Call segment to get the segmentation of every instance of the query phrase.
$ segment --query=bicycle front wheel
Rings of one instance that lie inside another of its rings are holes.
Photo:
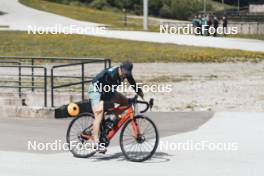
[[[82,134],[88,135],[92,135],[92,127],[94,119],[93,115],[89,113],[84,113],[86,114],[81,114],[77,117],[72,120],[67,130],[66,138],[67,144],[68,142],[69,149],[74,156],[80,158],[87,158],[92,156],[96,153],[93,147],[94,141],[90,139],[91,140],[87,140],[87,139],[82,137]]]
[[[159,136],[157,128],[153,121],[147,117],[143,116],[136,116],[133,121],[137,124],[139,131],[139,135],[135,136],[132,125],[133,120],[131,120],[127,121],[121,131],[120,136],[120,146],[125,158],[131,161],[138,162],[142,162],[151,158],[155,152],[158,146],[159,140]]]

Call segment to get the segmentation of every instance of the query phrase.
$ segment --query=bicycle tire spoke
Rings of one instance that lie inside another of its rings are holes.
[[[127,145],[136,144],[137,142],[138,141],[134,141],[124,144]]]
[[[85,140],[80,140],[80,134],[84,131],[89,132],[87,131],[91,131],[91,130],[93,119],[90,115],[85,115],[87,116],[76,117],[79,118],[74,121],[68,134],[68,137],[69,141],[68,141],[72,148],[71,149],[72,153],[76,155],[83,156],[89,155],[93,153],[94,152],[92,148],[93,147],[87,146],[92,142]]]
[[[146,128],[143,130],[142,134],[145,134],[146,131],[148,131],[149,127],[152,127],[149,123]]]
[[[135,139],[131,139],[129,140],[123,140],[123,144],[126,145],[127,145],[132,142],[136,142],[136,140]]]
[[[132,126],[132,121],[127,125],[123,132],[122,136],[123,140],[122,144],[123,148],[122,151],[125,152],[127,157],[133,161],[141,161],[148,158],[152,156],[154,150],[155,152],[157,145],[158,136],[155,125],[148,118],[140,117],[140,118],[136,118],[136,122],[140,132],[139,136],[137,136],[137,138],[132,134],[134,134]]]

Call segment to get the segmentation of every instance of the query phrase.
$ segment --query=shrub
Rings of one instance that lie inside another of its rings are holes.
[[[153,16],[157,16],[166,18],[170,18],[184,20],[190,19],[192,17],[198,12],[203,10],[203,1],[205,0],[186,0],[188,1],[182,0],[149,0],[149,14]],[[47,0],[49,1],[62,3],[69,4],[74,4],[74,5],[78,4],[78,2],[85,5],[86,4],[90,6],[91,7],[98,9],[103,9],[106,7],[112,7],[113,9],[117,9],[121,10],[124,8],[131,12],[138,15],[142,15],[143,11],[143,0]],[[207,10],[212,10],[212,5],[209,3],[207,3]]]
[[[172,14],[170,7],[166,4],[164,4],[160,10],[159,15],[160,17],[169,18],[173,15]]]
[[[98,9],[102,9],[108,6],[109,6],[109,5],[106,0],[93,0],[90,4],[91,7]]]

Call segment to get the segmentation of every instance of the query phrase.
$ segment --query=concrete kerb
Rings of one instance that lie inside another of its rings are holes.
[[[55,108],[51,108],[35,107],[17,106],[1,106],[0,109],[1,114],[0,119],[1,117],[4,118],[31,118],[48,119],[54,119],[55,115],[54,116]]]

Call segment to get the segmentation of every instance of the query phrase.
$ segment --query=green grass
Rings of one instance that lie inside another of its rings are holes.
[[[108,25],[112,28],[131,30],[141,30],[143,29],[142,24],[143,24],[142,20],[129,18],[128,20],[128,24],[126,27],[124,24],[124,15],[122,12],[110,10],[99,10],[83,6],[73,5],[68,5],[50,2],[42,0],[19,0],[21,3],[30,7],[40,10],[49,12],[68,17],[74,19]],[[150,26],[150,30],[153,31],[158,31],[159,27],[157,26]]]
[[[114,61],[118,62],[126,59],[130,59],[135,62],[213,62],[240,61],[250,61],[255,62],[264,59],[264,52],[255,52],[236,50],[219,49],[211,48],[197,47],[169,44],[164,44],[145,42],[130,41],[126,40],[104,38],[79,35],[63,35],[65,34],[55,35],[51,34],[47,35],[30,35],[25,32],[7,31],[0,31],[0,55],[9,56],[50,56],[73,57],[99,57],[110,58]]]

